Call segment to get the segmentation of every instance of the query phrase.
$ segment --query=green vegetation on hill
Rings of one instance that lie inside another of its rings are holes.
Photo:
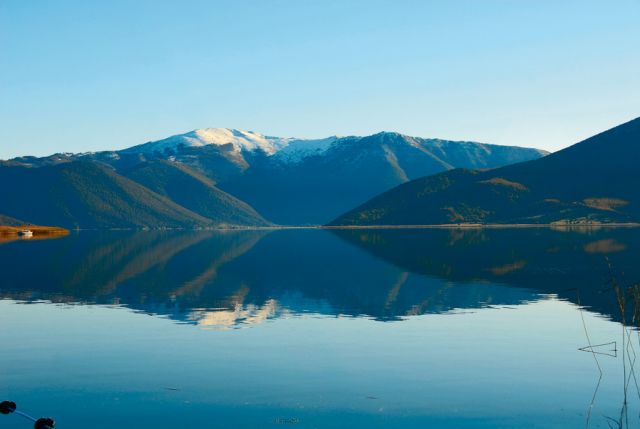
[[[257,158],[245,173],[219,183],[220,188],[249,203],[268,219],[281,224],[323,224],[359,204],[378,194],[410,180],[460,167],[471,168],[491,168],[542,157],[547,153],[536,149],[440,140],[416,138],[396,133],[385,132],[366,137],[349,137],[341,138],[322,154],[308,157],[297,163],[279,163]]]
[[[264,151],[258,148],[242,149],[231,144],[175,145],[163,151],[139,151],[140,147],[126,150],[76,154],[56,154],[42,158],[27,156],[0,162],[0,180],[11,185],[0,190],[0,212],[10,217],[71,228],[184,228],[254,226],[268,226],[273,222],[284,225],[315,225],[325,223],[346,210],[382,192],[419,177],[456,168],[492,168],[515,162],[540,158],[545,152],[534,149],[411,137],[396,133],[383,132],[372,136],[331,138],[331,144],[319,151],[312,150],[301,155]]]
[[[485,171],[459,169],[414,180],[377,196],[333,221],[330,225],[403,225],[466,223],[496,223],[511,224],[627,222],[640,222],[640,175],[637,170],[640,163],[640,117],[563,150],[540,159]]]
[[[11,216],[27,219],[37,224],[52,224],[70,228],[170,228],[212,226],[212,221],[189,210],[100,164],[93,162],[78,161],[38,168],[12,167],[0,167],[0,182],[10,184],[0,189],[1,210]]]
[[[131,179],[153,191],[190,210],[218,224],[234,225],[246,225],[265,226],[270,224],[256,212],[252,207],[240,200],[217,188],[212,180],[184,164],[157,159],[149,162],[142,163],[124,174]]]

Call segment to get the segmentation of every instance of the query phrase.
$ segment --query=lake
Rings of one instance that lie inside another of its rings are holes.
[[[493,229],[305,230],[172,232],[168,231],[112,232],[85,231],[50,240],[21,240],[0,244],[0,400],[11,399],[30,415],[55,417],[58,428],[281,428],[397,428],[414,427],[499,428],[640,427],[640,391],[635,359],[640,349],[636,310],[640,295],[634,286],[640,281],[640,229],[624,228]],[[31,424],[15,415],[0,415],[1,428],[29,428]]]

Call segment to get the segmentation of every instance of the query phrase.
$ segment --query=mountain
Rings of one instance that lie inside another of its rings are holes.
[[[420,178],[399,186],[376,197],[331,222],[332,225],[377,225],[471,223],[545,223],[640,222],[640,175],[637,170],[640,163],[640,117],[540,159],[490,170],[458,169],[433,176]]]
[[[305,156],[297,156],[295,162],[278,155],[292,146],[287,147],[271,157],[254,158],[250,167],[242,174],[220,183],[220,188],[249,203],[268,219],[280,224],[323,224],[349,209],[384,191],[416,178],[449,170],[456,167],[479,168],[490,168],[541,157],[545,152],[534,149],[500,146],[468,142],[458,142],[410,137],[396,133],[385,132],[366,137],[350,137],[336,138],[325,147]]]
[[[127,177],[189,210],[214,222],[219,225],[264,225],[268,224],[252,207],[245,203],[217,188],[212,180],[184,164],[162,160],[142,162],[131,169],[123,172]]]
[[[28,225],[29,223],[7,216],[0,214],[0,225],[5,226],[17,226]]]
[[[544,156],[546,152],[534,149],[411,137],[396,133],[385,132],[365,137],[330,137],[319,139],[307,139],[272,137],[249,131],[219,128],[206,128],[135,146],[124,150],[81,153],[61,153],[41,158],[26,156],[0,162],[0,177],[9,177],[16,185],[13,190],[3,190],[5,199],[0,205],[0,213],[37,222],[48,212],[63,226],[89,228],[116,227],[204,227],[230,225],[264,226],[271,223],[294,225],[324,224],[349,209],[384,191],[416,178],[457,168],[491,168]],[[74,195],[64,200],[56,195]],[[87,177],[78,172],[87,169]],[[141,200],[135,201],[134,195],[139,195]],[[130,217],[135,211],[140,217]],[[46,224],[56,224],[52,219]]]
[[[226,147],[227,150],[234,152],[248,152],[259,150],[268,155],[278,154],[278,158],[289,161],[298,160],[311,153],[325,149],[337,138],[333,137],[316,140],[311,140],[265,136],[256,132],[222,128],[207,128],[195,130],[184,134],[175,135],[165,139],[136,146],[122,151],[124,153],[154,153],[161,154],[165,153],[172,154],[183,148],[213,146]]]
[[[12,185],[0,188],[1,211],[15,217],[27,219],[38,224],[56,225],[71,228],[168,228],[214,226],[212,220],[191,211],[131,180],[118,174],[110,168],[91,161],[76,161],[37,168],[15,167],[0,167],[0,182]]]

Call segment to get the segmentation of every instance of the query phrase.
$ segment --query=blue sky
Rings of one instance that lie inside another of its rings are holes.
[[[385,130],[419,136],[472,140],[556,150],[615,125],[640,116],[640,0],[594,1],[521,0],[363,1],[269,1],[75,1],[3,0],[0,4],[0,157],[122,148],[202,127],[232,127],[280,136],[317,137],[332,135],[363,135]]]

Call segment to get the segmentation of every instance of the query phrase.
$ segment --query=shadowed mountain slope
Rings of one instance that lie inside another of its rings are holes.
[[[397,187],[374,198],[333,221],[331,225],[376,225],[472,223],[531,223],[640,222],[640,175],[637,168],[640,163],[640,118],[597,135],[568,148],[540,159],[486,171],[460,169],[415,180]]]
[[[272,222],[285,225],[310,225],[326,223],[340,214],[380,193],[416,178],[457,168],[491,168],[544,156],[545,152],[535,149],[419,138],[385,132],[366,137],[330,137],[316,140],[270,137],[253,132],[210,127],[117,151],[90,152],[77,154],[61,153],[42,158],[26,156],[0,162],[0,175],[16,185],[14,190],[6,190],[0,212],[8,216],[20,218],[33,212],[53,214],[45,223],[88,228],[174,227],[247,226],[264,226]],[[62,191],[52,185],[57,183],[71,185],[74,191]],[[129,198],[138,194],[143,199],[137,202]],[[68,195],[60,200],[53,195]]]
[[[189,210],[102,165],[92,162],[77,161],[39,168],[11,167],[0,168],[0,183],[11,184],[0,189],[1,211],[15,217],[25,219],[38,224],[51,224],[71,228],[118,228],[163,227],[167,228],[192,227],[212,225],[212,221]]]
[[[541,157],[545,152],[533,149],[417,138],[387,132],[365,137],[347,137],[336,140],[330,147],[320,154],[306,157],[295,163],[274,162],[269,158],[256,162],[244,174],[220,183],[220,187],[252,205],[267,218],[281,224],[321,224],[329,221],[350,208],[384,191],[416,178],[449,170],[456,167],[477,168],[490,168]]]
[[[161,160],[141,163],[124,175],[149,189],[194,212],[220,225],[248,225],[265,226],[270,224],[247,204],[217,188],[212,180],[202,174],[183,164]]]

